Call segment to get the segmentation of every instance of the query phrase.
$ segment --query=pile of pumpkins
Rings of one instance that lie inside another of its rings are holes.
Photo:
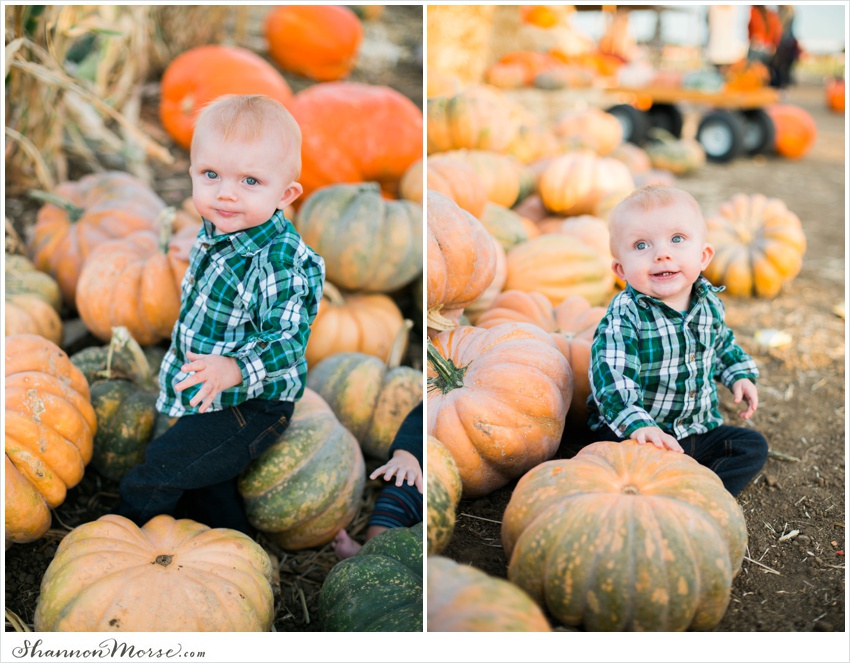
[[[322,546],[353,521],[366,485],[365,459],[384,460],[404,417],[423,397],[423,373],[406,358],[412,326],[398,303],[422,291],[424,210],[419,202],[398,198],[401,177],[422,156],[422,111],[394,88],[343,81],[354,65],[363,33],[359,19],[346,7],[291,6],[269,11],[266,27],[271,57],[281,69],[317,81],[295,95],[278,69],[253,51],[214,44],[178,55],[163,75],[160,115],[163,126],[179,147],[189,148],[193,117],[204,104],[222,94],[270,94],[286,105],[303,128],[303,198],[286,215],[327,264],[326,289],[307,349],[309,383],[286,431],[242,476],[239,485],[251,523],[284,549],[294,551]],[[197,236],[201,221],[189,198],[180,210],[169,207],[147,184],[125,172],[107,171],[65,182],[42,196],[43,204],[21,250],[6,260],[6,546],[38,540],[50,528],[52,512],[89,469],[115,482],[143,458],[146,444],[174,422],[155,411],[158,367],[179,312],[181,282],[188,265],[176,248]],[[141,528],[116,515],[80,526],[64,538],[44,579],[35,624],[38,630],[270,630],[273,614],[270,559],[260,546],[237,532],[215,532],[200,523],[159,516]],[[386,622],[387,630],[422,630],[422,528],[392,534],[364,550],[350,566],[382,564],[393,554],[408,571],[407,601],[415,605]],[[69,355],[62,349],[62,317],[75,312],[100,345]],[[176,569],[189,569],[205,590],[187,589],[190,603],[172,601]],[[101,555],[122,572],[103,579],[87,567],[90,554]],[[352,619],[334,616],[347,603],[335,599],[323,619],[344,629]],[[367,573],[357,572],[332,590],[351,598],[363,588],[351,585]],[[105,617],[88,609],[90,598],[114,605]],[[240,592],[214,590],[221,572]],[[144,593],[149,611],[133,608]],[[293,34],[302,40],[302,49],[292,49]],[[69,594],[69,579],[82,591]]]
[[[547,157],[519,159],[522,130],[522,114],[494,89],[480,87],[428,100],[427,243],[428,622],[429,630],[549,630],[548,620],[594,630],[676,630],[713,628],[725,613],[732,579],[741,565],[747,534],[741,510],[714,474],[691,459],[660,453],[652,445],[594,443],[569,460],[552,461],[563,439],[579,436],[587,415],[589,349],[595,328],[619,288],[611,269],[607,213],[637,186],[640,170],[652,162],[639,148],[623,145],[618,128],[576,131],[580,144],[547,139]],[[779,199],[739,193],[707,216],[709,239],[717,253],[705,276],[735,297],[773,297],[800,272],[806,242],[799,218]],[[481,498],[518,479],[502,522],[502,543],[509,562],[506,581],[455,564],[439,555],[450,541],[460,498]]]

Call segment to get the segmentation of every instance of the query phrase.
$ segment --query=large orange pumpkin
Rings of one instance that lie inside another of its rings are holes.
[[[430,97],[427,101],[427,153],[442,152],[459,149],[471,149],[504,152],[511,145],[517,131],[517,121],[504,95],[496,88],[481,85],[470,87],[451,96]]]
[[[801,107],[788,104],[777,104],[764,107],[773,122],[775,129],[775,138],[774,149],[779,156],[793,159],[802,158],[813,146],[817,136],[817,126],[811,115]]]
[[[235,46],[213,44],[195,47],[180,54],[168,65],[162,77],[160,91],[160,119],[164,128],[177,144],[186,149],[190,147],[196,117],[204,106],[220,96],[230,94],[262,94],[275,99],[291,110],[293,95],[288,83],[274,67],[254,52]]]
[[[43,337],[31,334],[6,336],[5,345],[5,531],[6,542],[24,543],[39,539],[49,527],[51,520],[50,510],[63,503],[68,488],[75,486],[82,479],[85,465],[91,460],[94,435],[97,429],[96,415],[90,401],[89,385],[82,373],[59,347]]]
[[[748,536],[742,510],[714,472],[685,455],[630,441],[621,442],[597,442],[582,449],[573,459],[545,462],[520,478],[502,519],[502,543],[509,562],[508,579],[517,584],[561,623],[596,631],[655,631],[710,630],[721,620],[729,602],[731,581],[740,568]]]
[[[363,37],[363,28],[355,13],[346,6],[326,5],[295,5],[274,7],[266,16],[265,31],[270,55],[282,69],[320,81],[336,80],[347,76],[354,67]]]
[[[397,197],[400,180],[409,166],[422,157],[423,122],[421,110],[409,99],[395,90],[385,86],[342,81],[322,83],[311,86],[297,93],[292,111],[302,130],[302,172],[299,181],[303,187],[305,197],[320,187],[337,183],[378,182],[389,197]]]
[[[494,279],[497,259],[494,241],[481,222],[445,196],[430,190],[427,195],[428,234],[427,255],[427,287],[428,327],[437,330],[450,329],[457,325],[447,315],[455,315],[482,295]]]
[[[437,334],[428,345],[428,434],[436,437],[448,448],[456,462],[462,480],[464,497],[479,497],[500,488],[538,464],[552,457],[560,444],[565,418],[573,393],[572,373],[566,359],[550,336],[537,326],[524,323],[507,323],[488,329],[464,326]]]
[[[634,180],[627,166],[622,162],[614,158],[597,156],[592,152],[584,150],[554,158],[548,165],[539,180],[538,187],[540,195],[546,208],[557,214],[566,215],[592,214],[597,203],[612,193],[622,191],[630,191],[634,189]]]
[[[27,248],[37,268],[50,274],[58,281],[65,303],[74,305],[78,279],[84,262],[91,251],[105,241],[126,236],[135,231],[153,229],[157,218],[166,204],[142,181],[124,172],[110,171],[88,175],[77,181],[62,182],[49,198],[49,202],[40,209],[28,239]]]
[[[797,215],[788,210],[784,202],[776,198],[768,198],[762,194],[747,195],[740,192],[721,205],[718,214],[707,219],[708,241],[714,246],[715,255],[703,273],[714,285],[724,285],[731,296],[775,297],[785,283],[792,281],[800,271],[806,247],[806,238]]]
[[[43,578],[35,615],[36,631],[113,631],[130,632],[199,631],[269,631],[274,618],[274,601],[272,589],[272,564],[265,550],[244,533],[224,528],[213,529],[191,520],[177,520],[167,515],[158,515],[140,528],[131,521],[118,515],[106,515],[97,520],[79,525],[63,539]]]

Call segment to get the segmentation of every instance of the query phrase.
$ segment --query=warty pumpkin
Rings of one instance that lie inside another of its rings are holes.
[[[178,520],[163,514],[152,519],[141,528],[122,516],[106,515],[77,527],[62,540],[43,578],[35,615],[35,630],[40,631],[204,632],[219,631],[270,631],[273,621],[272,566],[267,553],[248,536],[238,531],[222,528],[213,529],[189,519]]]
[[[427,150],[429,154],[459,149],[486,150],[496,152],[505,152],[512,142],[517,131],[517,122],[512,113],[506,98],[498,89],[490,86],[480,85],[468,87],[451,96],[430,96],[427,101]]]
[[[428,569],[427,613],[428,632],[550,632],[551,628],[542,610],[522,589],[504,579],[491,576],[473,566],[458,563],[453,560],[435,555],[430,555],[427,560]]]
[[[799,273],[806,248],[806,238],[799,218],[779,199],[757,194],[750,195],[739,193],[721,205],[719,212],[706,220],[708,231],[708,242],[714,246],[715,254],[703,273],[713,284],[725,286],[728,293],[734,296],[775,297],[785,283],[792,281]]]
[[[91,460],[93,438],[97,428],[97,419],[90,402],[89,386],[84,376],[70,361],[66,353],[48,339],[32,334],[20,334],[5,337],[5,438],[6,470],[5,505],[5,537],[7,542],[24,543],[36,540],[46,532],[51,522],[50,509],[57,507],[64,501],[68,488],[75,486],[82,478],[86,464]]]
[[[161,81],[159,115],[163,127],[179,146],[188,150],[191,144],[195,120],[203,107],[222,95],[262,94],[273,98],[292,110],[294,96],[284,77],[268,62],[252,51],[241,47],[218,44],[210,44],[192,48],[182,53],[172,60],[166,68]]]
[[[616,192],[634,189],[634,180],[627,166],[619,160],[608,157],[598,157],[592,151],[582,150],[553,158],[541,175],[538,185],[539,193],[546,208],[557,214],[568,216],[586,214],[592,214],[596,204],[607,195]]]
[[[124,172],[109,171],[85,176],[79,180],[60,183],[47,198],[49,202],[40,208],[28,238],[27,247],[36,268],[53,276],[59,284],[64,301],[71,306],[75,305],[76,287],[83,264],[91,251],[105,241],[123,237],[140,230],[155,229],[156,220],[165,207],[165,203],[142,181]]]
[[[509,561],[508,579],[523,589],[561,623],[596,631],[654,631],[711,630],[721,619],[729,602],[731,580],[740,569],[747,540],[746,526],[741,508],[714,472],[685,455],[628,440],[621,443],[604,441],[591,444],[570,459],[544,462],[521,478],[512,495],[502,520],[502,542]]]
[[[569,364],[550,336],[540,328],[526,323],[508,323],[485,329],[465,326],[438,334],[428,343],[428,378],[427,431],[447,447],[455,460],[462,480],[464,497],[477,497],[493,492],[555,454],[560,442],[566,414],[573,394],[573,380]]]
[[[356,14],[347,6],[325,5],[275,6],[266,16],[264,27],[270,55],[283,70],[320,81],[337,80],[348,75],[355,65],[363,37],[363,28]]]
[[[462,485],[457,466],[449,450],[436,438],[429,435],[427,439],[427,550],[429,555],[437,555],[448,545],[454,530],[457,506],[461,497]]]
[[[410,283],[422,270],[423,246],[423,210],[421,205],[407,200],[387,200],[382,197],[380,187],[375,183],[340,184],[323,187],[313,192],[300,208],[296,216],[295,225],[305,242],[324,258],[328,279],[338,286],[350,290],[374,292],[392,292]]]
[[[331,541],[339,531],[349,525],[357,513],[365,484],[365,464],[357,440],[339,421],[327,403],[309,387],[297,403],[289,425],[276,442],[246,468],[238,482],[238,489],[243,498],[249,522],[286,550],[299,550],[323,545]]]

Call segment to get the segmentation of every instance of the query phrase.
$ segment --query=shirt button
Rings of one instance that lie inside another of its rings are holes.
[[[692,353],[690,356],[690,361],[694,361],[695,359],[695,353]]]
[[[690,397],[693,398],[695,397],[696,393],[695,391],[691,391],[690,393]]]
[[[259,342],[258,344],[260,348],[265,348],[267,347],[267,343],[265,342]]]
[[[626,430],[626,426],[621,424],[622,425],[618,426],[618,430],[621,432],[623,432]]]

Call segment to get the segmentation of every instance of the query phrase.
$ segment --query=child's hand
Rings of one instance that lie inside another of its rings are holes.
[[[733,383],[732,388],[735,403],[739,403],[743,400],[747,403],[748,407],[739,413],[740,417],[746,420],[752,416],[758,407],[758,392],[756,386],[750,379],[742,378]]]
[[[415,456],[409,452],[400,449],[395,451],[392,458],[385,464],[373,471],[370,476],[370,479],[374,479],[383,473],[384,480],[389,481],[394,475],[396,478],[395,486],[401,487],[406,478],[409,485],[415,485],[420,493],[423,493],[423,480],[421,467]]]
[[[235,358],[218,355],[200,355],[187,350],[187,357],[192,361],[180,367],[182,371],[193,374],[183,380],[175,386],[175,390],[180,392],[191,386],[198,384],[202,385],[199,391],[190,401],[190,405],[197,406],[201,402],[200,413],[204,413],[209,407],[218,394],[227,389],[241,384],[242,380],[241,370]]]
[[[641,427],[632,433],[631,438],[635,440],[640,444],[651,443],[659,448],[666,449],[680,453],[684,453],[683,449],[676,439],[657,427]]]

